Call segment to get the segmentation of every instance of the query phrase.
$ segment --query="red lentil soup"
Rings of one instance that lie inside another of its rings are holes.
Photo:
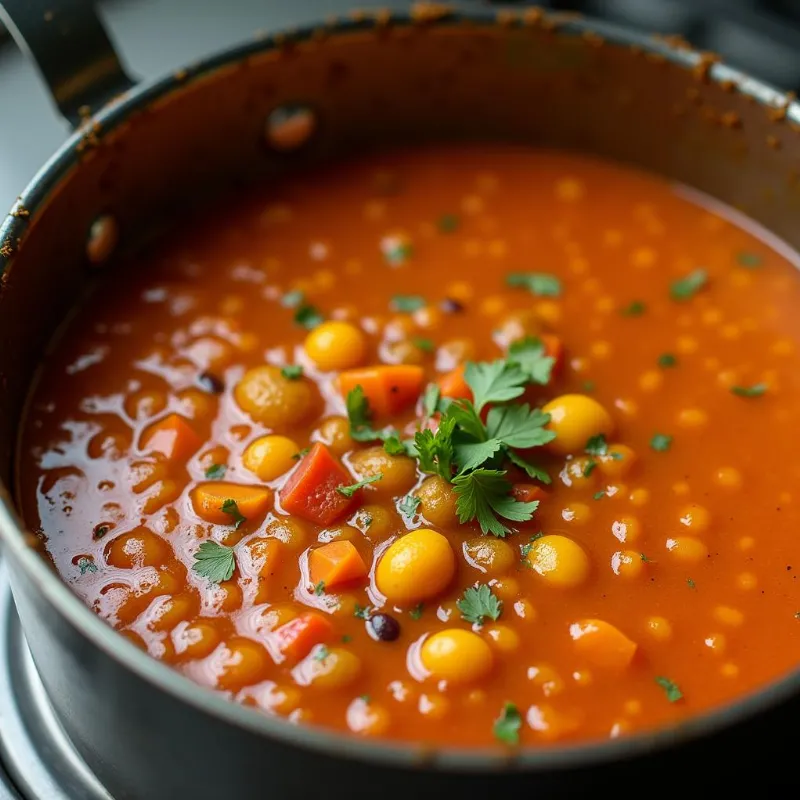
[[[365,735],[452,745],[535,744],[608,737],[675,723],[743,695],[796,666],[800,653],[796,576],[800,568],[800,479],[794,431],[800,411],[800,282],[785,252],[732,216],[657,178],[583,157],[493,145],[391,154],[344,165],[265,189],[184,225],[98,285],[47,358],[29,405],[21,440],[19,497],[26,520],[38,531],[59,574],[96,613],[143,649],[201,684],[267,713]]]

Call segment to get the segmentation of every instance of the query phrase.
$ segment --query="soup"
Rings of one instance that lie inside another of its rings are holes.
[[[786,253],[719,210],[654,177],[580,156],[473,145],[376,156],[269,187],[185,223],[95,287],[44,362],[21,433],[18,498],[63,580],[98,614],[134,643],[198,683],[263,712],[363,735],[453,745],[528,746],[617,736],[675,723],[741,696],[797,665],[800,651],[796,574],[800,567],[800,476],[793,434],[799,410],[800,283]]]

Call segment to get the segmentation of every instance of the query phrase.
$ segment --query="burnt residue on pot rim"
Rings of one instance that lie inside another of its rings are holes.
[[[695,717],[672,728],[602,741],[514,750],[435,748],[422,745],[360,740],[310,725],[299,726],[231,702],[215,692],[196,685],[176,671],[147,655],[101,620],[53,573],[37,550],[38,538],[25,531],[6,488],[0,486],[0,537],[7,551],[12,553],[46,597],[74,627],[105,652],[166,693],[228,723],[303,748],[320,751],[343,758],[372,761],[402,767],[426,767],[447,771],[472,772],[513,769],[541,771],[583,767],[645,754],[706,735],[748,719],[800,693],[800,669],[720,710]],[[381,36],[406,35],[426,26],[479,26],[530,27],[585,39],[588,46],[616,45],[630,48],[638,57],[671,63],[692,72],[697,81],[715,83],[725,91],[739,93],[764,107],[764,112],[778,127],[765,143],[771,148],[780,148],[782,130],[800,135],[800,107],[793,98],[719,62],[715,56],[691,50],[681,39],[642,36],[606,23],[586,20],[573,14],[546,15],[538,9],[523,12],[457,11],[435,3],[418,3],[409,13],[355,12],[345,18],[287,33],[257,34],[251,41],[160,79],[140,84],[96,112],[84,108],[80,127],[43,167],[13,207],[0,228],[0,285],[32,221],[62,180],[93,148],[102,147],[104,134],[122,126],[131,116],[174,94],[193,81],[261,54],[289,52],[296,44],[310,42],[322,47],[329,37],[360,32]],[[737,115],[723,113],[708,121],[734,128],[738,127]]]

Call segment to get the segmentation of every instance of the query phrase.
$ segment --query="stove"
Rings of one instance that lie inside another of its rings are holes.
[[[800,3],[793,0],[552,0],[538,0],[539,7],[578,11],[649,32],[681,35],[698,48],[720,53],[728,62],[783,89],[800,92]],[[113,800],[74,749],[54,715],[28,651],[12,601],[5,572],[0,559],[0,800]],[[102,14],[132,72],[145,79],[169,72],[204,55],[250,37],[254,31],[290,27],[345,12],[358,4],[357,0],[305,0],[301,3],[231,0],[222,11],[218,0],[108,0],[100,3]],[[69,133],[45,95],[34,69],[20,55],[0,27],[0,107],[14,112],[4,114],[0,134],[0,208],[9,208],[20,190]],[[409,0],[380,0],[381,8],[407,9]],[[472,5],[498,6],[488,0],[473,0]],[[523,2],[506,2],[505,7],[521,7]]]

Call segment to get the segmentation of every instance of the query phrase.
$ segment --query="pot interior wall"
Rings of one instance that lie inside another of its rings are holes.
[[[328,35],[314,34],[289,46],[252,45],[232,61],[188,78],[180,75],[165,95],[153,91],[129,113],[123,113],[124,98],[99,127],[89,125],[82,130],[77,161],[30,217],[17,220],[23,232],[0,288],[0,478],[10,487],[15,439],[27,389],[57,326],[97,271],[90,268],[86,256],[87,233],[98,214],[111,213],[120,225],[120,251],[136,247],[143,234],[163,229],[196,202],[224,202],[224,192],[255,180],[269,179],[366,149],[413,145],[434,140],[491,140],[579,150],[637,165],[697,188],[747,212],[794,246],[800,245],[798,173],[800,138],[791,124],[775,121],[767,109],[748,95],[707,79],[707,69],[691,67],[688,53],[665,58],[666,44],[654,45],[655,51],[601,41],[584,22],[554,30],[540,24],[513,26],[453,21],[435,25],[407,24],[385,27],[365,23]],[[268,147],[264,135],[266,118],[275,108],[299,104],[313,110],[318,126],[308,143],[296,152],[282,153]],[[114,259],[99,269],[113,277]]]

